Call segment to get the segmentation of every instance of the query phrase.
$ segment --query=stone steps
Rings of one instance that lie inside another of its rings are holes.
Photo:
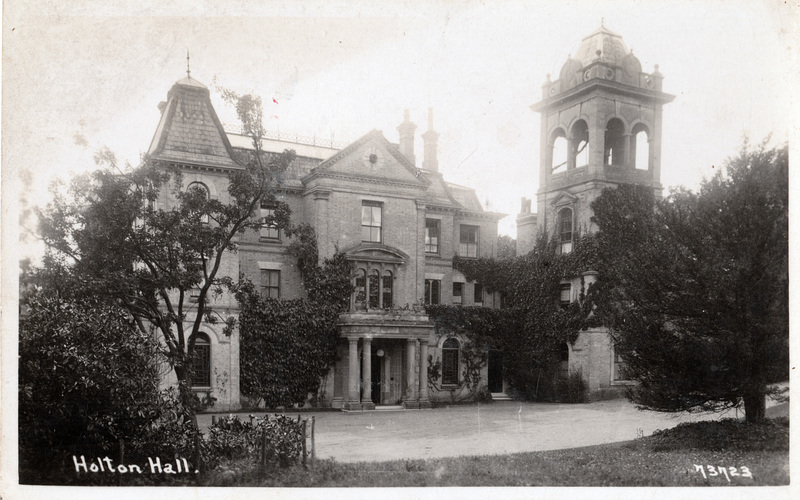
[[[511,400],[513,399],[506,394],[501,392],[499,393],[491,393],[492,399],[494,401],[513,401]]]

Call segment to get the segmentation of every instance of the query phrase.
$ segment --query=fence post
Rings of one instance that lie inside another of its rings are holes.
[[[213,427],[216,423],[216,416],[214,415],[212,415],[212,425]]]
[[[315,416],[311,416],[311,459],[312,463],[315,463],[316,458],[315,453]]]
[[[120,448],[119,457],[119,462],[120,464],[124,464],[125,453],[124,446],[124,442],[122,438],[120,438],[119,441],[119,450]],[[122,476],[120,473],[117,477],[118,478],[117,485],[121,484]]]
[[[307,468],[307,463],[306,459],[307,451],[307,446],[306,442],[307,434],[306,430],[308,419],[304,419],[302,423],[302,461],[304,468]]]

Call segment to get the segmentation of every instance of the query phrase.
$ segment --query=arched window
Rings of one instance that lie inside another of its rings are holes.
[[[634,139],[633,150],[633,155],[635,167],[636,169],[647,170],[649,169],[649,161],[650,153],[649,136],[648,131],[646,126],[642,124],[637,124],[632,131]]]
[[[211,359],[211,347],[210,340],[207,334],[199,332],[195,340],[195,346],[192,361],[192,372],[191,383],[192,387],[210,387]]]
[[[392,307],[393,303],[393,276],[391,271],[385,271],[383,275],[382,282],[382,306],[384,309],[388,309]]]
[[[459,365],[459,354],[460,346],[458,341],[454,338],[450,338],[444,341],[442,349],[442,385],[458,385]]]
[[[567,153],[568,145],[565,133],[562,129],[558,129],[554,132],[554,136],[551,141],[551,148],[550,152],[551,158],[551,173],[559,173],[566,170],[568,157]]]
[[[579,119],[573,126],[571,130],[571,136],[570,147],[572,151],[571,153],[574,157],[573,164],[576,167],[582,167],[588,165],[589,161],[589,137],[588,126],[585,121]]]
[[[562,254],[570,253],[572,249],[573,235],[573,211],[569,208],[563,208],[558,212],[557,227],[559,243],[559,249]]]
[[[612,118],[608,123],[605,131],[604,160],[604,164],[609,165],[621,166],[625,164],[624,126],[621,120],[617,118]]]
[[[200,182],[191,182],[187,188],[187,193],[193,190],[200,190],[204,195],[206,200],[210,199],[210,192],[208,187],[204,184]],[[201,214],[201,223],[209,223],[209,217],[207,213]]]
[[[355,304],[354,304],[357,309],[366,307],[366,288],[367,284],[366,275],[366,271],[363,269],[358,269],[356,273],[355,286]]]
[[[369,307],[371,309],[376,309],[380,308],[380,284],[379,286],[380,278],[380,272],[377,270],[372,270],[369,275],[368,287]]]

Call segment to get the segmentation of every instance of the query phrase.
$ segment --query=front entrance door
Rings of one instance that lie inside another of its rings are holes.
[[[377,354],[377,349],[373,349],[371,356],[371,400],[376,404],[380,404],[384,403],[381,399],[382,391],[382,381],[383,375],[382,371],[383,361],[383,357],[379,357]]]
[[[488,387],[490,392],[495,393],[503,392],[503,375],[502,352],[497,350],[490,349],[488,355]]]

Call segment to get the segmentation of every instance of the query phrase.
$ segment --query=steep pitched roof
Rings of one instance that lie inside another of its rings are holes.
[[[234,160],[235,155],[227,136],[211,103],[208,89],[194,79],[187,77],[175,83],[169,92],[168,99],[149,150],[148,154],[155,159],[207,166],[234,168],[242,166]]]

